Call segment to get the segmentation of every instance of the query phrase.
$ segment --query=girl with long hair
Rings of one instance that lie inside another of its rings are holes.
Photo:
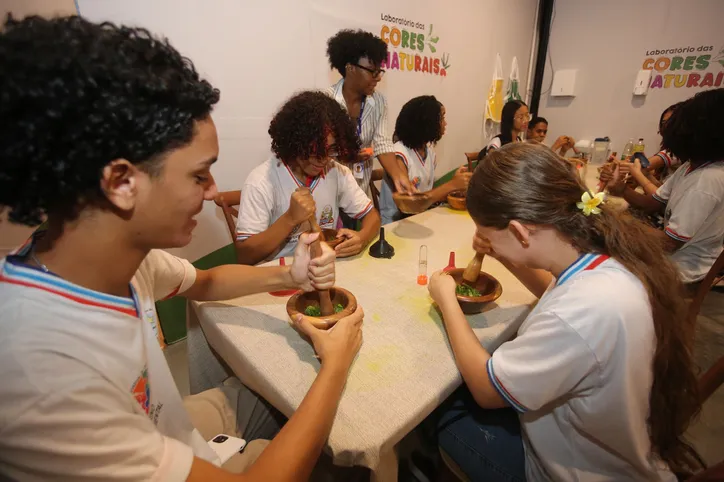
[[[627,214],[610,209],[601,195],[592,196],[574,173],[548,147],[519,142],[491,152],[476,169],[469,186],[467,206],[476,226],[475,250],[498,259],[540,300],[519,328],[516,338],[503,344],[491,355],[482,347],[457,304],[454,279],[440,271],[431,278],[430,293],[441,310],[456,362],[467,386],[457,393],[439,421],[439,446],[474,480],[677,480],[673,473],[697,466],[694,452],[681,437],[700,406],[689,343],[693,328],[686,323],[682,286],[675,268],[646,225]]]
[[[478,160],[481,160],[488,152],[513,142],[522,142],[521,135],[527,130],[531,117],[527,104],[519,100],[509,100],[503,107],[501,115],[501,133],[491,139],[487,146],[478,154]]]

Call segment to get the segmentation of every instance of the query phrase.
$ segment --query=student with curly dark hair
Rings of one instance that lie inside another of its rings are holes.
[[[451,191],[466,189],[471,176],[466,167],[460,167],[451,180],[433,189],[437,161],[434,145],[443,137],[446,127],[445,108],[433,95],[414,97],[403,106],[397,119],[394,134],[397,141],[394,145],[396,158],[400,168],[405,173],[415,189],[431,198],[434,203],[443,201]],[[394,202],[392,194],[394,188],[386,177],[380,193],[380,208],[383,225],[401,219],[403,215]]]
[[[321,92],[308,91],[297,94],[287,101],[272,119],[269,130],[274,155],[251,172],[242,188],[235,244],[239,263],[255,264],[261,261],[291,255],[296,248],[299,235],[310,229],[309,220],[313,215],[322,229],[336,229],[341,210],[356,220],[361,219],[361,228],[359,232],[344,228],[339,230],[337,236],[345,240],[334,248],[339,258],[360,253],[376,235],[380,225],[379,214],[368,197],[356,183],[350,170],[341,163],[353,161],[359,152],[359,143],[351,119],[335,100]]]
[[[676,264],[685,283],[694,283],[703,279],[721,252],[724,239],[724,161],[724,143],[719,122],[724,104],[724,89],[715,89],[699,93],[676,107],[661,129],[662,141],[661,148],[685,163],[652,194],[641,194],[626,186],[618,162],[608,188],[611,194],[621,196],[631,205],[651,214],[663,213],[665,231],[658,234]]]
[[[648,158],[649,165],[647,169],[642,169],[640,162],[636,160],[631,163],[618,163],[620,171],[623,175],[630,174],[634,181],[636,181],[646,194],[654,194],[663,183],[663,181],[675,172],[681,165],[681,160],[663,148],[660,151]],[[675,110],[681,103],[680,102],[666,108],[660,116],[658,132],[660,135],[662,130]],[[611,157],[609,163],[605,164],[599,176],[600,180],[605,183],[611,180],[616,164],[610,161],[616,160]]]
[[[371,196],[369,185],[372,176],[373,160],[376,156],[385,171],[389,175],[398,191],[408,192],[412,190],[407,176],[399,168],[395,159],[393,142],[388,130],[387,105],[385,97],[375,89],[385,72],[380,66],[387,56],[387,44],[377,36],[361,30],[342,30],[328,40],[327,54],[331,68],[337,70],[343,78],[325,92],[332,97],[346,110],[353,121],[363,149],[353,165],[353,173],[358,183],[367,194]]]
[[[648,159],[650,164],[648,170],[651,172],[660,172],[659,178],[664,179],[673,173],[681,164],[681,160],[671,154],[664,149],[661,149],[660,151]],[[681,101],[666,108],[661,114],[658,125],[658,133],[661,134],[665,126],[675,110],[683,103]]]
[[[328,436],[349,368],[361,342],[361,310],[336,324],[334,339],[301,318],[294,323],[311,338],[322,361],[319,373],[304,401],[279,435],[269,444],[257,439],[273,437],[284,418],[235,379],[182,401],[158,342],[155,300],[178,294],[192,300],[219,300],[272,290],[330,288],[334,281],[334,252],[325,246],[321,257],[311,262],[308,246],[315,236],[302,237],[292,267],[259,268],[231,265],[203,271],[161,249],[187,245],[204,201],[213,199],[217,190],[209,169],[219,155],[216,130],[210,114],[220,95],[169,42],[151,36],[147,30],[90,22],[79,17],[47,19],[32,16],[20,21],[9,18],[0,32],[0,208],[9,210],[10,220],[33,226],[46,219],[47,229],[37,232],[23,247],[0,263],[0,473],[14,480],[237,480],[218,466],[223,462],[206,441],[221,432],[251,441],[243,454],[233,455],[223,468],[239,473],[250,467],[245,481],[307,479]]]

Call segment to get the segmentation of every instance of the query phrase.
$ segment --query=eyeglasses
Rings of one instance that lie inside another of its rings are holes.
[[[517,115],[513,117],[517,120],[521,120],[530,122],[532,120],[532,116],[529,112],[528,114]]]
[[[380,78],[385,74],[386,70],[382,69],[372,69],[365,66],[363,66],[357,63],[354,63],[353,65],[364,70],[368,72],[372,75],[373,79],[375,77],[380,77]]]

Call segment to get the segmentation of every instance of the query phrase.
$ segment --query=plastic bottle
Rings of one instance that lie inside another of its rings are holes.
[[[622,152],[621,159],[621,160],[625,160],[632,155],[633,155],[634,141],[632,137],[626,144]]]
[[[643,138],[639,138],[638,142],[634,145],[633,149],[633,153],[635,153],[639,152],[643,153],[645,149],[644,139]]]

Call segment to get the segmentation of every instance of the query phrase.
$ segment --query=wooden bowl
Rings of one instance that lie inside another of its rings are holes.
[[[502,287],[499,281],[491,275],[481,271],[478,279],[474,286],[482,295],[478,297],[472,297],[457,295],[457,298],[462,310],[466,314],[473,314],[480,313],[487,304],[496,300],[502,295]],[[457,268],[447,272],[455,279],[457,285],[462,284],[462,276],[465,268]]]
[[[341,312],[326,316],[312,317],[307,316],[314,326],[321,329],[327,329],[332,327],[340,319],[350,315],[357,309],[357,301],[354,295],[346,289],[338,287],[334,287],[329,290],[332,305],[342,304],[344,308]],[[319,306],[319,292],[313,291],[311,292],[300,292],[292,296],[287,302],[286,309],[289,317],[293,320],[297,314],[304,314],[305,309],[310,306]]]
[[[322,229],[323,240],[329,245],[329,247],[333,249],[342,242],[344,241],[344,237],[336,238],[338,231],[335,229]]]
[[[432,200],[427,194],[423,193],[404,194],[395,192],[392,196],[395,203],[400,211],[406,214],[417,214],[423,212],[432,205]]]
[[[447,201],[449,205],[452,209],[459,210],[466,210],[466,193],[463,191],[454,191],[447,195]]]

